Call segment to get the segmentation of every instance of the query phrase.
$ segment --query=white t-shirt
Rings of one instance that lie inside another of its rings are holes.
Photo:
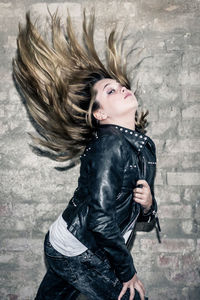
[[[75,256],[79,255],[87,250],[88,248],[83,245],[67,228],[67,224],[63,218],[61,214],[54,223],[50,226],[49,231],[49,239],[51,244],[54,248],[56,250],[63,255],[71,257],[71,256]],[[126,243],[130,235],[132,230],[128,230],[123,236]]]

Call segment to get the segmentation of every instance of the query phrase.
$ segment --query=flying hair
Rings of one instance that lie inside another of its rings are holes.
[[[61,20],[56,13],[51,15],[52,35],[52,46],[48,45],[30,19],[30,13],[26,14],[26,26],[19,26],[19,32],[17,40],[17,51],[16,56],[13,61],[13,71],[15,80],[25,98],[27,107],[30,114],[39,127],[39,132],[42,137],[31,136],[34,142],[48,148],[56,153],[56,160],[63,161],[79,156],[84,151],[85,147],[94,135],[98,124],[92,113],[96,110],[99,106],[93,86],[97,81],[106,78],[110,78],[115,79],[123,85],[130,89],[130,84],[126,72],[126,62],[122,63],[122,58],[117,49],[116,42],[116,28],[112,30],[106,42],[106,67],[101,61],[96,51],[94,41],[94,24],[95,16],[93,12],[87,21],[85,10],[83,12],[82,32],[83,44],[81,45],[78,40],[74,31],[69,13],[68,14],[66,25],[66,36],[61,27]],[[140,117],[136,113],[136,126],[138,130],[144,130],[146,123],[146,114],[142,113]]]

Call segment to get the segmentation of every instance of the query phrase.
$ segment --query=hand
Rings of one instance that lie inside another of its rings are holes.
[[[136,185],[142,184],[144,186],[141,188],[136,188],[133,190],[134,194],[133,198],[135,202],[140,203],[141,205],[144,209],[144,213],[147,213],[150,208],[151,208],[152,204],[152,197],[150,188],[147,182],[148,181],[142,180],[138,180],[136,183]]]
[[[145,292],[144,287],[142,283],[138,278],[136,274],[132,277],[132,279],[127,282],[125,282],[123,283],[123,287],[119,295],[118,300],[120,300],[126,292],[129,287],[130,291],[130,295],[129,300],[133,300],[135,295],[135,290],[133,289],[136,289],[139,293],[141,300],[145,300],[144,299]]]

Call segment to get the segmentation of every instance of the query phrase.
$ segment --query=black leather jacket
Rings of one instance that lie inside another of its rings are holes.
[[[80,176],[78,183],[78,187],[63,214],[63,218],[67,222],[69,231],[88,248],[95,252],[98,248],[103,249],[114,268],[117,276],[123,282],[130,280],[136,272],[131,255],[128,250],[123,237],[123,234],[134,227],[137,219],[147,221],[154,215],[157,210],[153,187],[155,174],[156,164],[155,146],[152,140],[144,134],[114,125],[101,125],[97,131],[97,135],[87,146],[84,153],[81,158]],[[145,179],[150,186],[153,197],[153,207],[147,215],[144,215],[141,205],[133,201],[133,189],[138,179]]]

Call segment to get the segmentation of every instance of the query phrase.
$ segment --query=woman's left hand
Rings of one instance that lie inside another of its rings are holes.
[[[142,188],[138,187],[137,187],[132,191],[134,192],[133,197],[134,201],[140,204],[144,209],[144,213],[147,213],[151,207],[152,205],[152,196],[150,188],[146,180],[138,180],[136,183],[136,185],[140,185],[144,186]]]

